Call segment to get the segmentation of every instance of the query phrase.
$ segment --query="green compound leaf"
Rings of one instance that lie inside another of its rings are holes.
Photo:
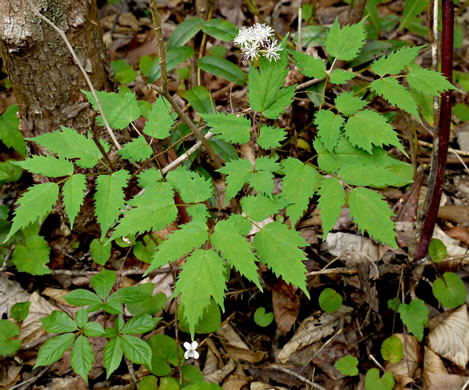
[[[211,298],[211,303],[205,310],[201,318],[199,319],[195,328],[195,332],[199,334],[206,334],[215,332],[221,329],[221,311],[219,305]],[[185,332],[189,332],[189,326],[185,319],[184,314],[184,310],[181,309],[178,313],[178,318],[180,329]]]
[[[371,190],[364,188],[354,188],[349,194],[349,198],[350,214],[360,230],[363,232],[367,231],[375,240],[380,241],[394,248],[397,248],[395,226],[391,219],[393,213],[387,203],[380,194]]]
[[[460,277],[456,274],[451,272],[447,272],[443,274],[443,278],[439,278],[434,281],[432,289],[434,295],[442,305],[450,309],[457,307],[465,303],[467,294],[466,289],[464,283]]]
[[[246,76],[245,72],[236,65],[229,61],[224,58],[213,56],[203,56],[198,62],[199,68],[209,73],[211,73],[217,76],[239,85],[244,85],[246,82]]]
[[[456,89],[441,73],[421,68],[415,68],[410,71],[407,76],[406,79],[410,87],[425,94],[433,96],[439,96],[443,92]]]
[[[113,60],[111,64],[116,82],[122,84],[128,84],[135,80],[138,74],[127,61],[123,60]]]
[[[98,310],[102,306],[102,302],[100,298],[94,293],[88,290],[82,289],[77,289],[72,291],[63,297],[69,304],[76,306],[89,306],[89,311],[95,311],[94,309]]]
[[[174,195],[172,187],[169,183],[164,183],[161,182],[151,185],[143,195],[134,197],[129,203],[133,208],[125,211],[124,216],[115,230],[110,239],[111,240],[121,237],[130,236],[152,230],[161,230],[176,219],[177,215],[177,209],[174,202]]]
[[[207,250],[197,249],[186,259],[186,263],[182,267],[182,271],[177,280],[174,292],[175,297],[181,294],[180,304],[183,308],[185,318],[189,326],[190,333],[193,340],[195,331],[195,327],[202,316],[205,310],[210,305],[211,297],[223,308],[226,283],[224,276],[225,270],[223,262],[216,252],[212,250]]]
[[[226,163],[224,167],[221,168],[217,171],[227,175],[226,180],[225,178],[226,183],[225,204],[227,204],[231,199],[237,195],[237,194],[248,180],[252,173],[252,166],[249,160],[245,159],[238,159],[236,160],[232,160]]]
[[[208,238],[208,233],[206,224],[203,222],[198,222],[194,221],[180,226],[181,228],[175,231],[164,241],[158,246],[158,251],[154,253],[151,265],[146,272],[146,274],[153,270],[178,259],[198,248],[204,244]]]
[[[365,379],[365,386],[366,390],[392,390],[395,384],[394,378],[390,372],[385,372],[380,379],[380,374],[378,368],[371,368],[367,373]]]
[[[369,186],[375,188],[383,188],[389,186],[401,187],[407,185],[413,181],[411,177],[407,178],[401,176],[395,173],[388,167],[368,166],[349,165],[347,166],[343,166],[339,171],[338,176],[348,184],[359,186]]]
[[[424,301],[417,298],[410,302],[410,304],[399,304],[398,311],[400,315],[401,320],[407,327],[410,332],[421,342],[423,338],[423,332],[425,325],[428,325],[429,310],[425,305]]]
[[[166,178],[169,183],[174,186],[179,193],[183,201],[189,203],[197,203],[202,202],[210,198],[213,194],[213,187],[211,182],[205,179],[195,172],[187,170],[187,169],[181,166],[169,172]]]
[[[234,268],[249,280],[256,284],[262,292],[262,286],[260,285],[256,262],[257,260],[253,253],[253,248],[250,242],[237,231],[236,227],[231,223],[227,221],[219,221],[216,226],[213,233],[210,237],[210,242],[216,249],[220,251],[222,257],[226,259],[229,265]]]
[[[314,123],[318,126],[318,130],[317,135],[328,151],[333,152],[336,145],[340,137],[342,127],[345,121],[343,117],[339,115],[337,115],[330,111],[324,110],[319,110],[316,114]]]
[[[373,62],[371,68],[373,72],[382,77],[388,74],[397,74],[401,73],[404,68],[413,62],[417,56],[422,47],[412,47],[406,46],[392,53],[387,56],[383,56]]]
[[[233,41],[240,30],[233,24],[226,20],[220,19],[212,19],[205,22],[202,27],[203,32],[206,34],[221,40],[227,42]]]
[[[69,218],[70,222],[70,227],[73,228],[74,223],[75,219],[79,212],[84,200],[86,187],[86,177],[82,174],[75,174],[70,177],[65,183],[62,189],[62,193],[65,210]]]
[[[277,158],[270,158],[266,156],[261,156],[263,157],[258,157],[255,161],[255,167],[256,171],[266,171],[271,173],[274,172],[278,171],[281,169],[281,165],[277,162]]]
[[[215,105],[212,100],[210,92],[202,86],[195,86],[186,92],[187,99],[197,113],[201,114],[210,113],[214,113],[214,109]]]
[[[95,91],[104,113],[109,124],[112,128],[121,130],[125,128],[133,121],[139,118],[142,114],[140,106],[138,104],[135,94],[131,92],[124,94],[120,94],[112,92],[100,91]],[[92,93],[82,90],[92,105],[94,110],[99,113],[98,107]],[[102,126],[104,126],[104,122],[100,114],[98,118],[98,123]]]
[[[75,340],[75,333],[66,333],[55,337],[51,338],[42,345],[38,353],[35,368],[39,366],[48,366],[54,363],[60,359],[64,354],[68,350]]]
[[[372,153],[372,145],[376,146],[391,145],[395,146],[400,150],[404,152],[402,145],[400,143],[396,133],[390,124],[386,121],[385,117],[375,111],[367,110],[363,110],[350,117],[345,125],[345,131],[346,135],[352,144],[363,149],[369,153]]]
[[[6,146],[14,149],[24,157],[26,157],[27,154],[25,142],[22,134],[19,130],[19,119],[16,114],[19,106],[15,105],[10,105],[4,113],[0,117],[0,139]]]
[[[445,245],[441,240],[437,239],[432,239],[429,244],[428,253],[431,258],[432,262],[438,263],[448,256],[447,249]]]
[[[338,60],[351,61],[357,57],[366,40],[366,30],[363,19],[360,23],[349,26],[345,26],[341,29],[337,18],[329,31],[326,41],[326,49],[327,53]]]
[[[274,177],[272,172],[266,171],[257,171],[251,175],[249,179],[249,183],[257,193],[264,194],[268,196],[271,196],[274,186]]]
[[[143,314],[131,318],[124,326],[120,333],[129,335],[134,334],[140,334],[148,332],[154,329],[156,324],[159,320],[158,318],[154,318],[148,314]]]
[[[345,115],[353,115],[366,106],[369,103],[359,98],[361,97],[354,96],[353,92],[345,92],[338,95],[335,99],[335,103],[337,110],[341,113]]]
[[[276,97],[276,99],[263,113],[266,118],[273,119],[277,119],[285,110],[292,102],[293,98],[295,94],[296,85],[291,86],[280,89]]]
[[[123,355],[123,351],[121,339],[120,337],[111,338],[104,348],[103,353],[103,364],[105,368],[107,373],[106,378],[108,378],[119,366],[121,362]]]
[[[6,238],[5,242],[9,240],[16,232],[26,227],[30,224],[42,219],[49,214],[58,199],[59,186],[55,183],[50,182],[35,185],[29,188],[17,202],[19,206],[15,211],[15,215],[11,229]]]
[[[62,311],[54,310],[51,314],[41,319],[41,322],[45,330],[50,333],[69,333],[78,330],[76,323],[66,314]]]
[[[115,272],[109,270],[103,269],[97,274],[91,277],[90,282],[97,295],[104,300],[110,293],[113,287],[116,280],[116,276]]]
[[[306,269],[302,261],[306,258],[304,252],[299,248],[307,246],[307,244],[297,231],[291,230],[284,224],[278,222],[274,222],[267,225],[258,232],[254,238],[254,245],[261,261],[268,266],[278,277],[282,277],[285,282],[297,286],[309,297],[306,285],[306,276],[305,278]]]
[[[403,354],[403,346],[401,340],[398,336],[391,336],[386,339],[383,343],[381,347],[381,354],[384,360],[386,360],[393,364],[397,363],[402,360]]]
[[[14,304],[10,310],[10,316],[16,321],[22,322],[28,315],[31,302],[21,302]]]
[[[319,304],[322,310],[329,313],[335,312],[339,309],[342,304],[342,299],[341,295],[337,293],[334,289],[326,288],[321,293],[319,297]]]
[[[257,195],[253,196],[246,196],[242,198],[241,202],[241,206],[245,214],[251,219],[256,222],[260,222],[269,217],[276,214],[288,204],[284,200],[277,197],[273,198],[262,195]]]
[[[112,246],[109,242],[108,244],[104,243],[99,239],[95,237],[90,244],[90,254],[94,262],[100,265],[105,265],[109,259],[111,255],[111,248]]]
[[[42,236],[34,235],[27,238],[25,245],[17,245],[13,253],[11,260],[19,272],[26,272],[32,275],[42,275],[49,274],[50,270],[46,265],[49,261],[50,248],[46,240]]]
[[[270,325],[274,319],[274,313],[271,312],[267,313],[266,312],[264,307],[261,307],[257,308],[254,314],[254,320],[257,325],[261,327],[266,327]]]
[[[285,176],[282,182],[282,195],[285,200],[292,204],[287,207],[287,214],[291,221],[294,226],[303,215],[309,203],[310,198],[314,195],[320,184],[322,177],[312,166],[303,163],[299,160],[294,158],[289,158],[282,162],[284,169]]]
[[[6,356],[14,354],[21,346],[21,341],[16,339],[11,339],[20,334],[20,330],[18,326],[14,323],[8,320],[0,320],[0,356]]]
[[[86,337],[81,334],[77,339],[71,350],[70,361],[71,366],[74,372],[79,375],[88,383],[88,375],[92,368],[94,361],[94,355],[93,350],[90,343]]]
[[[120,214],[120,210],[124,207],[124,193],[123,188],[126,186],[130,176],[129,172],[125,170],[120,170],[110,175],[99,175],[96,180],[95,209],[97,220],[101,227],[101,241],[103,239],[110,228],[114,223]]]
[[[343,357],[336,361],[335,366],[335,367],[338,371],[344,375],[349,376],[354,376],[358,375],[358,370],[357,366],[358,364],[358,360],[356,357],[349,355]]]
[[[146,123],[143,130],[144,133],[154,138],[159,139],[164,139],[168,137],[171,129],[177,116],[175,113],[171,114],[170,104],[162,97],[161,97],[153,104]]]
[[[260,131],[260,135],[257,140],[259,146],[265,150],[272,148],[276,148],[281,146],[281,142],[287,137],[286,130],[269,126],[262,125]]]
[[[386,100],[390,103],[414,116],[415,118],[420,119],[419,110],[408,89],[403,86],[393,77],[387,77],[373,81],[370,85],[371,90],[375,92]]]
[[[187,60],[194,55],[194,49],[187,46],[177,47],[167,50],[166,57],[166,63],[168,72]],[[151,83],[160,78],[160,69],[159,58],[155,58],[155,59],[148,73],[148,82]]]
[[[315,58],[310,55],[306,54],[302,52],[293,51],[289,51],[292,55],[294,59],[295,64],[299,69],[301,73],[307,77],[313,77],[311,78],[321,79],[326,77],[326,65],[324,61],[318,58]]]
[[[345,203],[345,192],[341,183],[335,178],[330,177],[324,180],[321,184],[318,194],[320,196],[318,204],[323,230],[323,240],[326,240],[328,233],[333,229]]]
[[[152,156],[152,147],[148,144],[143,136],[139,136],[139,137],[125,144],[118,152],[119,155],[131,162],[137,162],[146,160]]]
[[[355,73],[347,71],[340,69],[334,69],[331,73],[329,77],[329,80],[332,84],[341,85],[345,84],[349,81],[355,77]]]
[[[167,49],[169,50],[174,48],[183,46],[198,33],[204,24],[204,20],[195,16],[194,18],[189,18],[184,21],[176,27],[169,38],[167,44]]]
[[[201,114],[201,116],[207,124],[218,137],[227,142],[242,144],[249,142],[250,138],[250,134],[251,122],[248,118],[231,114],[225,114],[218,113],[214,114]]]
[[[56,158],[52,156],[34,156],[23,161],[15,161],[12,163],[32,173],[40,174],[47,177],[59,177],[68,176],[73,174],[74,168],[73,164],[69,161],[65,159],[61,158]]]
[[[98,148],[92,139],[87,138],[72,129],[61,126],[62,132],[56,131],[32,138],[27,139],[47,148],[51,152],[56,154],[61,157],[72,159],[77,158],[76,164],[82,168],[90,168],[94,167],[102,156]]]
[[[177,350],[179,347],[179,354],[182,358],[184,353],[180,346],[178,347],[174,339],[168,336],[161,334],[155,334],[149,339],[147,341],[152,351],[151,365],[147,367],[154,375],[161,376],[169,375],[171,372],[171,367],[170,364],[177,367],[178,361],[178,355]]]

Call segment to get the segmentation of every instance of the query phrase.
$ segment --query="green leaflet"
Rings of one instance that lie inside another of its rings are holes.
[[[345,84],[356,76],[353,72],[346,71],[341,69],[334,69],[331,73],[329,77],[330,82],[333,84],[341,85]]]
[[[75,218],[78,214],[83,203],[85,194],[86,186],[86,177],[82,174],[75,174],[68,179],[63,186],[62,191],[63,200],[66,212],[69,218],[70,222],[70,227],[73,228]]]
[[[335,98],[334,102],[338,111],[345,115],[353,115],[360,110],[365,107],[368,103],[359,97],[354,96],[353,92],[343,92]]]
[[[204,24],[204,20],[195,16],[194,18],[189,18],[180,23],[172,33],[167,43],[167,50],[169,50],[178,47],[183,46],[198,33]]]
[[[183,308],[184,312],[184,316],[188,323],[192,339],[194,338],[195,328],[204,311],[210,304],[211,297],[223,308],[226,283],[224,276],[225,272],[224,263],[217,253],[212,250],[196,249],[187,259],[177,280],[174,292],[174,298],[181,294],[180,304]]]
[[[410,87],[425,94],[433,96],[439,96],[443,92],[450,90],[456,89],[441,73],[433,71],[426,69],[419,68],[415,68],[410,71],[407,76],[406,79]]]
[[[104,348],[103,353],[103,364],[106,370],[106,378],[108,378],[119,366],[121,362],[123,355],[123,351],[121,339],[120,337],[112,337],[108,342]]]
[[[183,201],[187,203],[197,203],[202,202],[210,198],[213,194],[213,188],[212,183],[200,176],[198,173],[190,171],[181,166],[169,172],[166,178],[169,183],[179,192]]]
[[[50,247],[44,237],[38,235],[34,235],[27,238],[25,245],[17,245],[12,255],[11,260],[19,272],[26,272],[32,275],[42,275],[49,274],[50,270],[46,265],[49,261]]]
[[[269,217],[279,212],[279,210],[283,209],[287,204],[284,200],[277,198],[273,198],[262,195],[257,195],[255,196],[246,196],[241,199],[241,206],[245,214],[251,219],[256,222],[260,222]]]
[[[70,361],[71,366],[74,372],[81,376],[85,381],[88,384],[88,375],[92,368],[94,361],[94,353],[90,343],[86,337],[81,334],[77,339],[71,350]]]
[[[396,235],[395,230],[395,226],[391,219],[393,213],[387,203],[380,194],[368,189],[358,187],[349,192],[349,198],[350,214],[360,230],[363,232],[367,231],[374,239],[397,249],[397,244],[395,240]]]
[[[228,176],[225,178],[226,183],[225,204],[227,204],[242,188],[247,181],[250,176],[252,172],[252,167],[250,161],[246,159],[238,159],[225,163],[224,167],[220,168],[218,171]]]
[[[260,135],[257,140],[258,145],[265,150],[272,148],[276,148],[281,146],[281,142],[287,137],[286,130],[269,126],[262,125],[260,131]]]
[[[284,224],[278,222],[274,222],[265,226],[254,236],[254,245],[261,262],[268,265],[277,276],[282,278],[286,283],[291,283],[300,288],[309,298],[309,294],[306,287],[306,270],[302,261],[306,258],[304,253],[300,248],[308,245],[297,231],[291,230]]]
[[[228,21],[223,19],[214,19],[216,18],[204,22],[202,28],[203,32],[208,35],[212,36],[223,41],[228,42],[232,41],[238,33],[239,29],[234,25]]]
[[[186,92],[187,99],[197,113],[201,114],[208,113],[214,113],[214,104],[212,100],[211,96],[208,90],[202,86],[195,86]]]
[[[20,334],[20,330],[18,326],[14,323],[8,320],[0,320],[0,345],[1,351],[0,356],[6,356],[14,354],[21,346],[21,341],[17,339],[11,339]]]
[[[383,56],[373,62],[371,68],[373,72],[382,77],[387,74],[399,74],[405,67],[413,62],[417,56],[422,47],[423,46],[415,47],[406,46],[392,53],[387,56]]]
[[[274,186],[274,177],[272,172],[266,171],[257,171],[252,173],[248,181],[252,187],[257,193],[264,194],[268,196],[271,196]]]
[[[125,144],[118,152],[123,158],[128,160],[131,162],[136,162],[143,161],[147,159],[152,156],[152,147],[148,144],[143,136],[140,136]]]
[[[349,26],[345,26],[341,29],[337,18],[330,29],[326,41],[326,49],[327,53],[338,60],[351,61],[357,57],[366,40],[366,34],[364,20],[356,24]]]
[[[34,156],[23,161],[17,161],[11,162],[14,164],[32,173],[40,174],[44,176],[51,177],[60,177],[72,175],[74,171],[74,167],[71,162],[63,158],[56,158],[52,156]]]
[[[420,14],[428,5],[428,1],[424,0],[407,0],[405,3],[405,7],[400,22],[400,29],[408,27],[412,19]]]
[[[19,107],[15,104],[9,106],[5,112],[0,116],[0,139],[7,147],[11,147],[19,153],[24,157],[27,155],[25,142],[22,134],[19,130],[19,119],[16,114]]]
[[[394,173],[390,167],[383,167],[371,165],[367,166],[353,165],[344,165],[339,171],[338,176],[348,184],[359,186],[367,186],[377,188],[383,188],[389,186],[402,187],[412,182],[412,176],[406,178],[401,175]]]
[[[201,116],[214,133],[223,140],[227,142],[243,144],[249,142],[250,138],[250,134],[251,122],[248,118],[231,114],[225,114],[218,113],[214,114],[201,114]]]
[[[138,179],[138,185],[143,188],[146,188],[152,185],[161,181],[162,179],[162,175],[160,171],[159,171],[155,168],[150,168],[141,172],[137,175]]]
[[[333,229],[345,203],[345,192],[341,183],[335,178],[331,177],[325,179],[321,184],[318,194],[320,196],[318,204],[323,230],[323,240],[326,240],[328,233]]]
[[[428,309],[423,301],[417,298],[411,301],[410,304],[399,304],[398,311],[400,315],[401,320],[407,327],[412,334],[421,342],[423,338],[423,332],[425,325],[428,325],[429,310]]]
[[[15,215],[11,229],[4,242],[8,241],[15,233],[32,223],[42,219],[49,214],[58,199],[59,186],[55,183],[49,182],[35,185],[29,188],[17,202],[19,206],[15,211]]]
[[[282,195],[285,200],[292,204],[287,207],[287,214],[291,221],[292,225],[295,225],[302,216],[308,205],[310,199],[317,189],[321,181],[322,177],[312,166],[302,163],[299,159],[289,158],[282,162],[284,169],[285,176],[282,182]]]
[[[127,335],[120,336],[123,350],[126,357],[132,362],[136,364],[140,364],[151,365],[151,360],[152,352],[150,346],[143,340],[135,336]]]
[[[152,106],[148,119],[143,130],[144,133],[154,138],[159,139],[164,139],[169,136],[170,131],[174,123],[174,119],[178,116],[174,113],[172,117],[171,112],[170,105],[163,97],[160,97]]]
[[[186,46],[180,47],[175,47],[171,49],[167,50],[166,56],[166,60],[167,72],[173,69],[194,55],[194,48]],[[155,58],[155,59],[148,72],[148,82],[151,83],[160,78],[160,67],[159,58]]]
[[[101,241],[103,239],[110,228],[114,223],[118,217],[121,209],[124,207],[124,195],[123,188],[126,186],[130,176],[127,170],[120,170],[110,175],[100,175],[96,180],[95,209],[97,220],[101,227]]]
[[[321,141],[324,146],[332,153],[341,135],[341,130],[343,125],[345,121],[343,117],[339,115],[337,115],[330,111],[325,110],[321,110],[316,113],[314,123],[318,126],[318,130],[317,135]]]
[[[55,337],[51,338],[42,345],[38,353],[35,368],[39,366],[48,366],[60,359],[73,343],[75,339],[75,333],[66,333]]]
[[[318,58],[315,58],[302,52],[293,51],[289,51],[290,54],[292,54],[296,65],[299,69],[301,73],[307,77],[321,79],[326,77],[326,65],[324,61]]]
[[[245,72],[232,62],[220,57],[212,56],[203,56],[198,62],[198,66],[203,70],[210,73],[223,78],[229,81],[239,85],[244,85],[246,81],[246,76]]]

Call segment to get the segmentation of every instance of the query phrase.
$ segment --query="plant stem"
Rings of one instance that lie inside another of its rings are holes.
[[[159,52],[160,71],[161,77],[161,87],[164,94],[168,94],[167,68],[166,63],[166,51],[163,34],[160,15],[158,10],[157,5],[155,0],[150,0],[150,8],[152,16],[155,32],[157,40]]]

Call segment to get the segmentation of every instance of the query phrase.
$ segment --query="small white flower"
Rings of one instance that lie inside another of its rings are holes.
[[[242,27],[234,40],[235,44],[236,44],[241,47],[244,47],[249,44],[249,41],[251,41],[253,36],[251,27]]]
[[[185,354],[184,352],[184,357],[186,360],[191,358],[198,359],[200,355],[199,354],[196,349],[197,349],[198,345],[197,341],[193,341],[192,343],[186,342],[183,345],[186,350]]]
[[[272,61],[272,59],[276,61],[281,58],[278,52],[284,50],[279,46],[281,45],[277,45],[277,40],[275,39],[271,41],[270,41],[266,47],[265,50],[265,57],[270,61]]]
[[[273,36],[273,29],[269,26],[265,24],[256,23],[252,28],[252,35],[254,40],[261,44],[265,42],[268,42],[271,36]]]
[[[251,60],[257,59],[258,55],[259,55],[257,46],[247,46],[241,48],[245,60]]]

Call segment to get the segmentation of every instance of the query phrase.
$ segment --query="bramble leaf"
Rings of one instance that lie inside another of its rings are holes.
[[[70,221],[70,227],[73,229],[74,221],[79,212],[84,200],[86,187],[86,177],[82,174],[75,174],[70,177],[65,183],[62,188],[63,204],[64,202],[65,209]]]
[[[401,73],[403,69],[414,61],[422,47],[423,46],[415,47],[406,46],[386,56],[383,56],[374,61],[370,69],[378,75],[382,77],[387,74],[397,74]]]
[[[273,127],[264,125],[262,125],[260,131],[260,135],[257,140],[258,145],[265,150],[272,148],[276,148],[281,146],[281,142],[285,139],[286,135],[286,131],[283,129]]]
[[[140,137],[134,139],[130,142],[126,143],[118,152],[119,155],[131,162],[136,162],[143,161],[147,159],[152,156],[152,147],[148,144],[143,136],[138,136]]]
[[[345,115],[353,115],[360,110],[365,107],[368,103],[360,98],[361,97],[354,96],[353,92],[343,92],[335,98],[335,104],[338,111]]]
[[[213,194],[213,187],[211,182],[205,179],[195,172],[187,170],[187,169],[181,166],[169,172],[166,178],[168,182],[176,188],[184,202],[191,203],[197,203],[202,202],[210,198]]]
[[[330,111],[325,110],[321,110],[316,113],[315,118],[315,123],[318,127],[317,135],[321,141],[324,146],[332,153],[340,137],[342,127],[345,121],[343,117],[339,115],[337,115]]]
[[[13,161],[12,163],[32,173],[40,174],[47,177],[60,177],[72,175],[74,171],[74,167],[72,163],[66,159],[60,158],[56,158],[52,156],[34,156],[23,161]]]
[[[400,315],[401,320],[407,327],[412,334],[421,342],[423,338],[423,332],[425,325],[428,325],[428,321],[429,311],[424,302],[417,298],[410,302],[410,304],[405,304],[403,303],[399,304],[398,311]]]
[[[143,131],[146,134],[154,138],[159,139],[164,139],[169,136],[170,131],[172,127],[177,116],[176,113],[171,114],[171,107],[169,103],[161,96],[152,106],[147,122],[145,124]]]
[[[301,73],[307,77],[313,77],[311,78],[321,79],[326,77],[326,65],[324,61],[318,58],[315,58],[305,53],[296,51],[289,51],[293,56],[295,64],[299,69]]]
[[[340,182],[335,178],[331,177],[325,179],[321,184],[318,194],[320,196],[318,204],[323,230],[323,241],[327,238],[328,233],[333,229],[345,203],[345,192]]]
[[[226,175],[226,183],[225,204],[229,202],[242,188],[252,173],[252,166],[249,160],[245,159],[238,159],[236,160],[232,160],[226,163],[224,167],[220,168],[218,171]]]
[[[88,375],[92,368],[94,360],[94,353],[90,343],[86,337],[81,334],[77,339],[75,343],[72,348],[70,358],[70,364],[74,372],[79,375],[88,383]]]
[[[338,60],[351,61],[357,57],[365,42],[366,38],[366,31],[364,23],[364,20],[356,24],[350,26],[346,25],[341,29],[337,18],[330,29],[326,41],[326,49],[327,53]]]
[[[227,142],[243,144],[249,142],[250,136],[251,121],[247,118],[243,116],[238,116],[231,114],[214,113],[216,114],[201,114],[201,116],[207,124],[218,137]]]
[[[413,68],[407,75],[406,79],[410,87],[425,94],[433,96],[439,96],[443,92],[450,90],[456,89],[441,73],[426,69],[420,68]]]
[[[281,199],[277,197],[272,198],[262,195],[257,195],[253,196],[246,196],[241,199],[241,206],[245,214],[251,219],[255,221],[259,222],[275,214],[280,210],[284,208],[288,203]]]

